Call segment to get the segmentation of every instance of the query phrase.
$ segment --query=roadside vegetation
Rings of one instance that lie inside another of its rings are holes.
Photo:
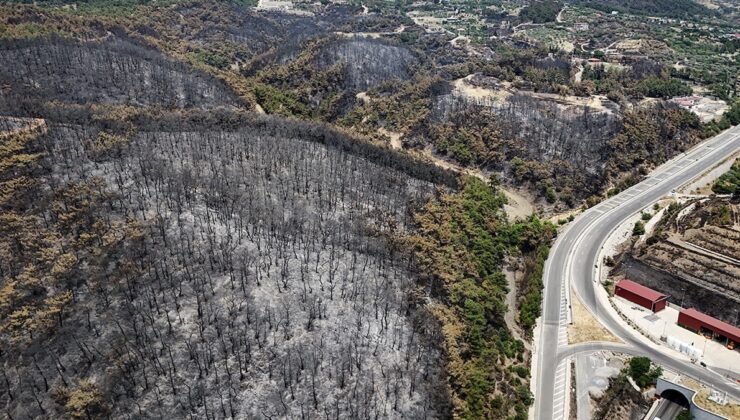
[[[455,415],[465,418],[510,418],[524,419],[532,399],[529,389],[529,356],[522,342],[512,337],[502,318],[507,310],[505,299],[508,288],[501,266],[506,255],[523,255],[527,264],[527,275],[522,285],[522,293],[519,299],[519,322],[527,331],[531,330],[534,317],[539,316],[542,267],[549,243],[555,235],[556,227],[535,217],[512,223],[507,222],[503,208],[506,199],[494,184],[487,184],[475,178],[466,178],[460,193],[441,195],[414,214],[415,234],[405,240],[413,249],[427,288],[432,292],[434,303],[430,309],[442,325],[455,406]]]
[[[729,171],[720,176],[712,186],[712,192],[719,194],[730,194],[735,195],[740,194],[740,159],[736,159]]]
[[[657,378],[662,375],[662,371],[661,367],[653,365],[650,359],[646,357],[632,357],[629,362],[629,374],[638,386],[642,389],[655,385]]]

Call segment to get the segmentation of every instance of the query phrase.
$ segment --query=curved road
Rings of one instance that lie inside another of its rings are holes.
[[[719,161],[740,149],[740,126],[736,126],[700,144],[656,169],[644,181],[593,207],[578,217],[556,241],[545,264],[543,278],[545,286],[539,341],[535,343],[536,369],[535,419],[562,419],[564,415],[566,356],[581,351],[616,350],[633,354],[642,354],[651,357],[654,362],[689,375],[740,399],[740,392],[735,385],[715,373],[667,354],[657,345],[645,342],[637,331],[625,325],[622,320],[614,317],[611,312],[600,308],[595,287],[601,287],[597,282],[597,269],[599,252],[611,231],[633,215],[651,205],[675,189],[706,171]],[[569,286],[573,288],[590,312],[613,333],[625,342],[624,346],[612,343],[591,343],[575,346],[567,346],[567,299]]]

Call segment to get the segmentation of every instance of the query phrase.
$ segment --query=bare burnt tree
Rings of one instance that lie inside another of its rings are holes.
[[[184,108],[193,107],[212,108],[216,106],[237,106],[240,100],[221,82],[204,72],[195,71],[184,64],[166,58],[159,52],[137,44],[131,40],[110,35],[98,41],[84,42],[61,38],[4,41],[0,43],[0,83],[11,90],[0,95],[0,105],[6,113],[18,97],[36,97],[46,101],[55,100],[82,104],[96,102],[103,103]]]
[[[145,234],[138,246],[121,248],[105,267],[105,282],[87,282],[82,277],[74,289],[76,303],[52,340],[22,352],[12,349],[0,354],[7,375],[0,386],[0,401],[8,417],[57,417],[67,389],[85,390],[80,379],[93,377],[104,398],[106,410],[113,417],[278,418],[282,417],[381,418],[431,418],[448,415],[438,327],[410,295],[415,280],[407,254],[395,248],[385,237],[407,226],[409,202],[426,200],[434,185],[322,143],[275,135],[276,128],[254,129],[198,130],[190,123],[173,121],[169,124],[188,126],[190,131],[142,131],[129,137],[116,153],[101,156],[93,141],[103,133],[98,126],[53,125],[42,140],[52,188],[98,179],[106,192],[104,223],[114,228],[119,221],[139,219]]]

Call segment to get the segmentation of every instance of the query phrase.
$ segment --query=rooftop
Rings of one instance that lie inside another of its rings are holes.
[[[705,314],[693,308],[681,310],[681,313],[696,319],[705,324],[712,327],[717,330],[725,333],[728,335],[734,335],[735,340],[736,339],[740,338],[740,328],[734,326]]]
[[[629,291],[635,294],[646,298],[654,302],[669,297],[666,295],[627,279],[624,279],[619,281],[616,285],[616,287]]]

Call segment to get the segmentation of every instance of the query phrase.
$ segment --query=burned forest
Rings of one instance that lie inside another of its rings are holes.
[[[38,156],[29,170],[41,172],[45,186],[24,193],[36,196],[16,229],[4,231],[3,250],[11,253],[0,269],[8,280],[3,289],[3,330],[9,349],[3,352],[5,390],[2,401],[13,418],[70,415],[83,408],[90,416],[201,417],[437,417],[446,409],[441,351],[434,322],[411,295],[414,283],[410,258],[387,239],[408,227],[411,203],[424,201],[435,189],[431,183],[325,145],[246,126],[220,131],[195,127],[188,131],[140,130],[135,133],[111,133],[93,125],[71,125],[42,122],[32,132],[6,136],[7,145],[22,142]],[[81,409],[73,401],[78,397],[88,402]]]
[[[480,5],[271,1],[20,0],[0,3],[0,415],[9,419],[286,419],[526,419],[533,408],[533,345],[542,308],[545,262],[560,225],[578,211],[639,181],[650,170],[737,119],[739,108],[727,101],[726,114],[710,124],[667,96],[688,92],[691,75],[672,69],[673,62],[645,57],[624,66],[597,67],[590,53],[552,48],[511,33],[538,28],[508,13],[509,1],[481,10]]]

